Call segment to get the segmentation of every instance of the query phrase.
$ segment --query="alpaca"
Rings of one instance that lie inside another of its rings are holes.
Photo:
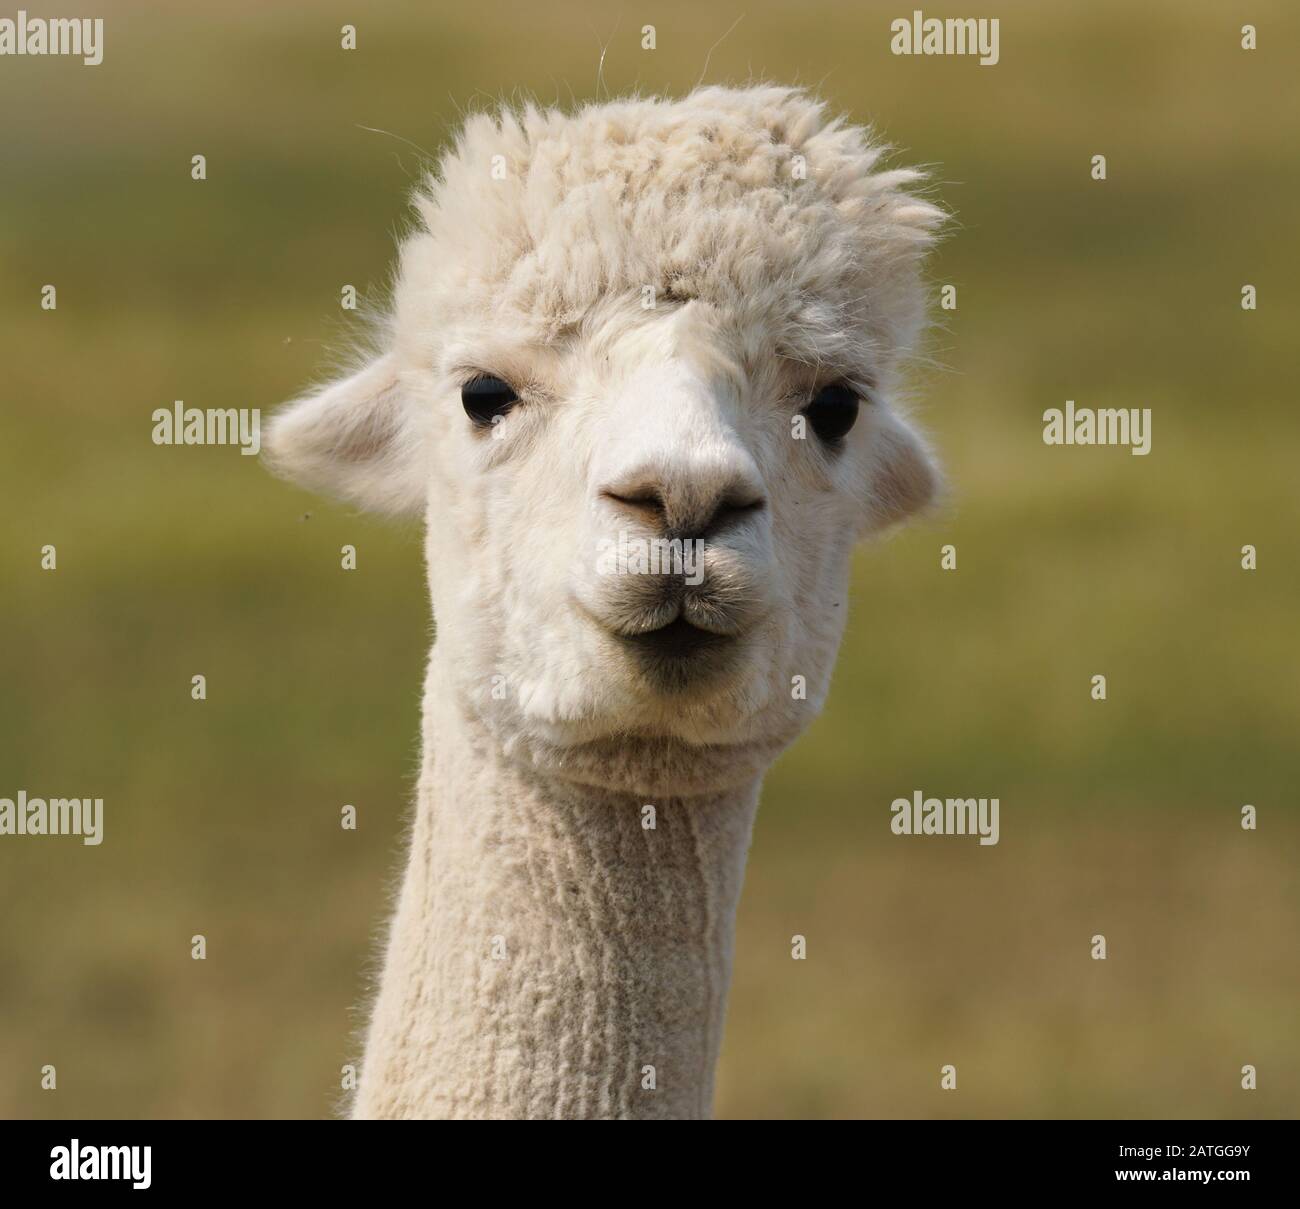
[[[387,939],[352,1115],[359,1118],[707,1118],[731,972],[735,912],[763,773],[822,706],[843,627],[851,550],[858,539],[901,521],[932,501],[939,479],[930,451],[896,406],[900,367],[925,323],[920,264],[942,212],[910,191],[918,172],[879,169],[882,148],[800,89],[702,88],[681,99],[630,98],[564,112],[532,108],[472,117],[415,198],[419,226],[403,241],[391,312],[375,357],[342,380],[281,410],[267,432],[267,454],[278,473],[370,508],[424,515],[429,589],[437,630],[423,692],[423,756],[406,872]],[[654,574],[628,552],[657,543],[667,557]],[[686,574],[681,552],[697,552],[699,575]]]

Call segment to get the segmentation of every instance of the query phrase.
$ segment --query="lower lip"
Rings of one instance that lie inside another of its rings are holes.
[[[645,654],[666,659],[682,659],[723,648],[736,640],[732,636],[718,634],[695,627],[679,618],[667,626],[641,634],[622,636],[625,643]]]

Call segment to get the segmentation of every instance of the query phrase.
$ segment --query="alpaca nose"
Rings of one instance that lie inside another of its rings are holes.
[[[680,467],[674,472],[657,472],[654,467],[642,466],[618,477],[601,488],[598,494],[622,516],[670,537],[693,538],[716,537],[765,509],[766,500],[755,471],[747,467],[733,467],[721,474],[713,466],[702,472]]]

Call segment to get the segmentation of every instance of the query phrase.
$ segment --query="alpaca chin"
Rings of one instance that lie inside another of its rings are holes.
[[[502,703],[467,704],[507,758],[569,782],[629,792],[685,795],[711,792],[752,783],[801,730],[806,718],[797,712],[774,711],[768,679],[757,675],[731,681],[731,688],[706,701],[661,695],[634,674],[628,681],[633,690],[617,708],[596,705],[583,717],[560,718],[540,711],[534,713]]]

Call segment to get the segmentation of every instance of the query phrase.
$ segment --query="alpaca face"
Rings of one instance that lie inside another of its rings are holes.
[[[290,473],[380,507],[424,510],[440,684],[493,730],[505,750],[541,766],[636,791],[685,792],[724,784],[757,771],[811,719],[824,697],[845,620],[850,552],[858,538],[902,519],[930,500],[936,477],[922,443],[890,405],[897,363],[921,324],[915,262],[938,213],[900,190],[911,174],[871,172],[877,154],[859,130],[824,123],[820,106],[785,89],[711,90],[674,103],[639,101],[562,114],[472,121],[419,204],[423,228],[405,242],[387,348],[359,373],[278,416],[267,441],[272,457]]]

